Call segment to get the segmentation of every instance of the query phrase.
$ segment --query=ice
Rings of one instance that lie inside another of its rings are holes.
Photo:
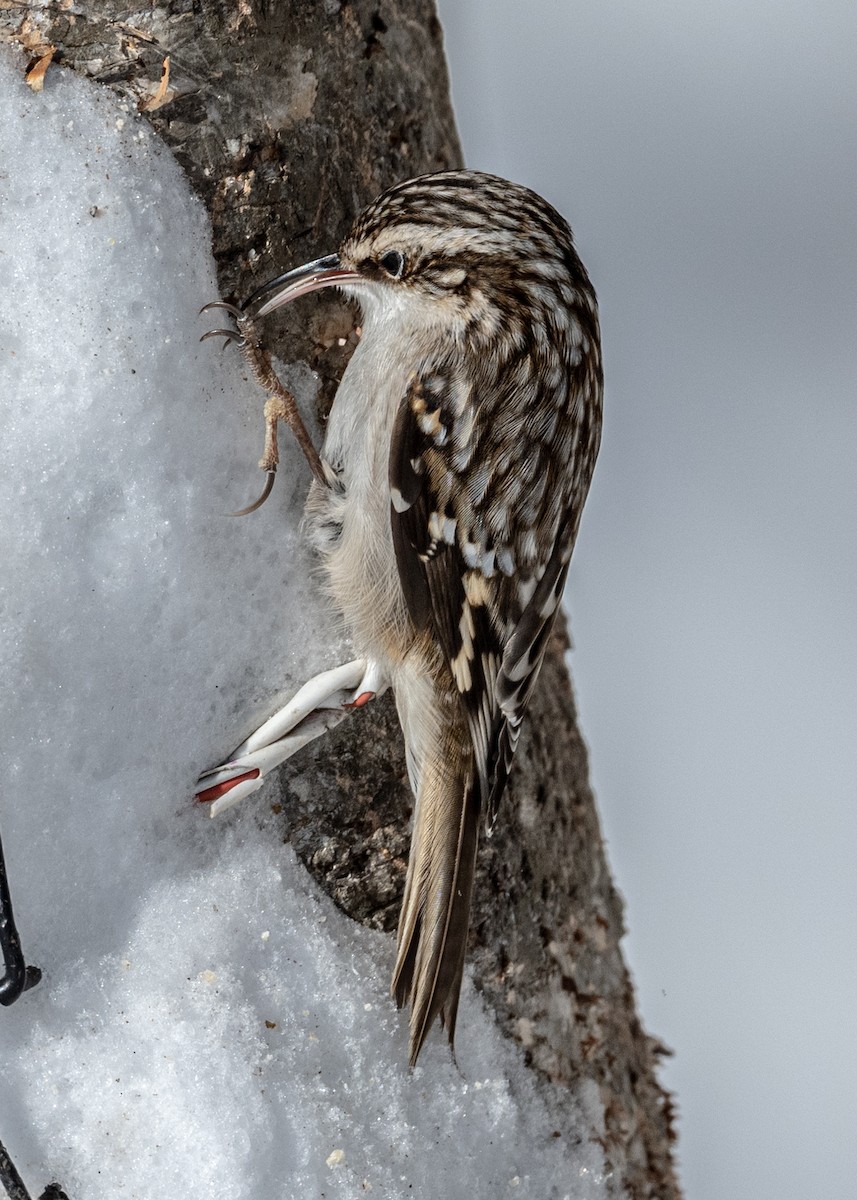
[[[310,473],[286,437],[277,486],[264,508],[246,520],[227,517],[259,491],[263,400],[234,349],[197,338],[221,319],[196,316],[217,293],[206,218],[174,161],[142,120],[113,94],[52,66],[40,95],[24,86],[24,60],[5,49],[0,54],[0,408],[2,412],[0,641],[2,760],[0,819],[19,926],[28,959],[44,970],[43,982],[0,1016],[0,1134],[35,1194],[51,1177],[61,1180],[72,1199],[296,1196],[593,1197],[608,1194],[597,1137],[602,1117],[594,1085],[569,1093],[566,1111],[579,1129],[579,1146],[553,1136],[554,1123],[514,1047],[502,1039],[467,982],[462,1003],[458,1067],[436,1036],[413,1074],[408,1072],[405,1023],[387,994],[393,942],[349,922],[314,886],[278,834],[262,793],[212,824],[190,802],[196,774],[221,759],[306,678],[351,656],[322,614],[297,526]],[[302,405],[311,412],[315,379],[295,363],[285,369]]]

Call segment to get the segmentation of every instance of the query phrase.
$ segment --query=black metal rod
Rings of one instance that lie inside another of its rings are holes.
[[[32,1200],[31,1196],[2,1142],[0,1142],[0,1186],[4,1189],[9,1200]],[[39,1200],[69,1200],[59,1183],[51,1182],[40,1195]]]
[[[32,1200],[19,1174],[7,1152],[2,1142],[0,1142],[0,1184],[5,1190],[10,1200]]]
[[[4,974],[0,982],[0,1004],[8,1006],[14,1003],[24,991],[38,983],[42,973],[36,968],[26,966],[17,929],[15,924],[11,898],[2,845],[2,837],[0,837],[0,947],[2,951],[4,967]]]
[[[42,975],[38,968],[26,966],[14,918],[10,890],[3,852],[2,841],[0,837],[0,945],[2,949],[4,973],[0,983],[0,1004],[8,1006],[15,1002],[24,991],[38,983]],[[1,1140],[0,1142],[0,1186],[10,1200],[31,1200],[30,1194]],[[69,1200],[59,1183],[51,1182],[42,1193],[38,1200]]]

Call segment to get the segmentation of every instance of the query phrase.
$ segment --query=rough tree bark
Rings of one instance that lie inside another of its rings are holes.
[[[0,40],[18,42],[36,59],[54,46],[56,63],[112,87],[137,103],[178,158],[211,214],[222,295],[245,296],[267,276],[335,249],[353,214],[394,180],[461,163],[439,26],[432,0],[287,0],[174,0],[133,9],[118,0],[21,4],[0,0]],[[565,660],[566,634],[561,626],[555,635],[525,731],[497,832],[481,848],[469,953],[478,986],[507,1034],[521,1043],[552,1097],[561,1134],[563,1085],[584,1076],[597,1084],[605,1109],[605,1152],[618,1187],[632,1197],[679,1197],[672,1159],[672,1106],[655,1075],[661,1047],[646,1035],[635,1012],[633,988],[618,945],[623,932],[622,903],[608,872]],[[387,698],[345,724],[282,770],[283,831],[317,879],[348,914],[377,928],[394,929],[404,877],[410,805],[400,736],[391,702]],[[284,358],[309,362],[323,379],[322,406],[328,405],[354,343],[353,312],[327,291],[310,307],[283,310],[266,329]],[[166,55],[170,66],[167,90],[157,91]],[[291,786],[310,774],[313,788]]]

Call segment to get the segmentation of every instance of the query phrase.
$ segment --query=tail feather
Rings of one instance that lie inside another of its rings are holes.
[[[410,1000],[410,1065],[414,1066],[433,1021],[439,1017],[452,1046],[465,958],[481,808],[481,798],[473,769],[472,753],[463,753],[440,757],[421,772],[408,872],[399,928],[397,961],[391,989],[400,1008]]]

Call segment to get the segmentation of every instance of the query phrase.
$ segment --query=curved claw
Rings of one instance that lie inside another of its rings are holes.
[[[221,309],[226,311],[239,320],[245,315],[240,308],[228,302],[217,300],[219,301],[209,302],[200,309],[199,315],[214,309]]]
[[[271,493],[275,481],[276,471],[268,471],[266,482],[262,493],[256,501],[244,508],[228,515],[238,517],[247,515],[255,511],[263,505]]]
[[[225,329],[216,329],[210,330],[200,336],[200,342],[212,337],[219,336],[237,343],[242,347],[245,343],[245,338],[237,331],[223,328]]]

